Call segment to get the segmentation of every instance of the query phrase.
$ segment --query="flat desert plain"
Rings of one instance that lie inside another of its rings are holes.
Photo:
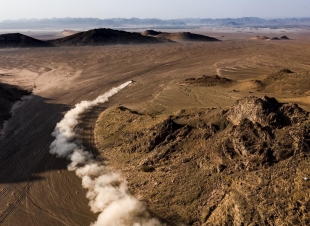
[[[223,197],[233,197],[232,192],[225,196],[226,188],[233,185],[225,184],[216,190],[199,190],[203,197],[216,197],[219,193],[222,201],[214,201],[211,210],[203,210],[201,203],[195,203],[195,196],[189,200],[176,200],[171,196],[171,208],[159,205],[165,202],[168,196],[160,194],[160,190],[151,190],[166,181],[159,181],[160,175],[156,177],[157,169],[153,172],[138,172],[143,176],[134,174],[139,170],[143,155],[140,160],[117,161],[113,156],[124,158],[124,156],[100,152],[105,143],[99,139],[107,134],[99,134],[102,129],[95,124],[104,125],[104,113],[109,110],[111,118],[119,106],[146,116],[146,122],[157,118],[180,115],[187,111],[198,112],[202,109],[228,109],[239,99],[253,95],[259,97],[267,96],[274,97],[281,103],[291,102],[296,103],[306,111],[310,111],[310,44],[309,33],[293,33],[285,34],[292,40],[270,41],[249,39],[255,35],[280,36],[274,34],[217,32],[216,37],[224,41],[218,42],[193,42],[133,45],[98,46],[10,49],[0,49],[0,82],[15,85],[33,91],[33,95],[15,110],[13,116],[6,124],[3,138],[0,142],[0,225],[88,225],[96,220],[97,215],[91,212],[86,195],[86,190],[82,188],[80,179],[72,172],[67,170],[68,161],[49,154],[49,147],[54,138],[51,135],[56,125],[62,118],[64,114],[82,100],[92,100],[114,87],[132,79],[133,83],[115,95],[107,102],[83,113],[76,132],[86,148],[100,155],[113,170],[123,175],[128,182],[132,195],[146,202],[151,212],[167,220],[167,224],[206,225],[221,225],[220,222],[251,223],[250,218],[237,216],[237,205],[230,214],[228,209],[223,215],[236,214],[226,218],[216,218],[216,208],[223,211],[222,206],[229,202]],[[198,79],[205,75],[231,79],[229,84],[191,84],[189,78]],[[286,224],[271,217],[262,215],[254,221],[268,225],[272,221],[276,225],[292,225],[298,221],[294,218]],[[301,169],[297,185],[310,187],[300,177],[310,176],[309,166]],[[193,186],[206,186],[186,178],[176,185],[180,187],[193,181]],[[304,205],[309,209],[309,193],[296,205]],[[143,193],[141,180],[149,180],[147,191]],[[299,223],[304,225],[308,222],[304,215],[300,214]],[[285,159],[285,164],[289,166],[289,160]],[[188,166],[191,173],[196,172]],[[142,130],[145,123],[140,123]],[[208,198],[203,205],[208,205]],[[215,36],[215,32],[207,34]],[[310,159],[304,156],[306,162]],[[168,182],[164,187],[170,187]],[[112,117],[109,122],[114,122]],[[172,176],[169,180],[173,182]]]

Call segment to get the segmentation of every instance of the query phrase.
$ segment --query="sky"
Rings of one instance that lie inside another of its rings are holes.
[[[166,19],[189,18],[227,18],[250,17],[273,18],[310,17],[310,0],[0,0],[0,21],[4,20],[29,19],[35,18],[37,19],[58,17],[56,18],[71,17],[86,17],[106,19],[107,18],[130,18],[134,17],[141,18],[155,18]]]

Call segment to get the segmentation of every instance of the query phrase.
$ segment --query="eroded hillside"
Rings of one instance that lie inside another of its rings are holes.
[[[310,128],[309,113],[294,104],[287,104],[279,103],[276,99],[267,97],[261,98],[251,96],[238,100],[231,108],[221,109],[194,108],[181,110],[171,115],[159,115],[154,117],[136,112],[121,106],[104,111],[97,122],[95,132],[97,145],[102,155],[114,169],[120,170],[128,181],[131,193],[147,203],[151,211],[170,221],[172,225],[179,223],[190,225],[307,225],[310,221],[310,204],[309,185],[310,170],[308,166],[309,156],[310,137],[309,132]]]

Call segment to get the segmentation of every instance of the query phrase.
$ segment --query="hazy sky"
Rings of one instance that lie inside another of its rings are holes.
[[[223,18],[230,17],[234,18],[238,17],[253,16],[265,18],[288,17],[310,17],[310,0],[0,0],[0,21],[8,19],[19,19],[63,17],[83,17],[108,18],[120,17],[129,18],[133,17],[144,18],[160,18],[164,19],[183,18]]]

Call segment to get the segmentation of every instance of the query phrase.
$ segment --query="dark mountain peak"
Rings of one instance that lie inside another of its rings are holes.
[[[76,34],[66,37],[54,40],[50,40],[49,42],[60,46],[69,46],[90,45],[104,45],[127,44],[145,44],[160,43],[161,41],[153,37],[144,36],[138,33],[129,32],[117,30],[115,30],[108,28],[101,28],[97,29],[93,29],[88,31],[76,33]]]
[[[7,48],[26,47],[52,47],[53,45],[47,42],[32,38],[32,37],[27,36],[20,33],[10,33],[8,34],[4,34],[0,35],[0,48]]]
[[[285,40],[289,40],[290,39],[286,36],[283,36],[279,39]]]

